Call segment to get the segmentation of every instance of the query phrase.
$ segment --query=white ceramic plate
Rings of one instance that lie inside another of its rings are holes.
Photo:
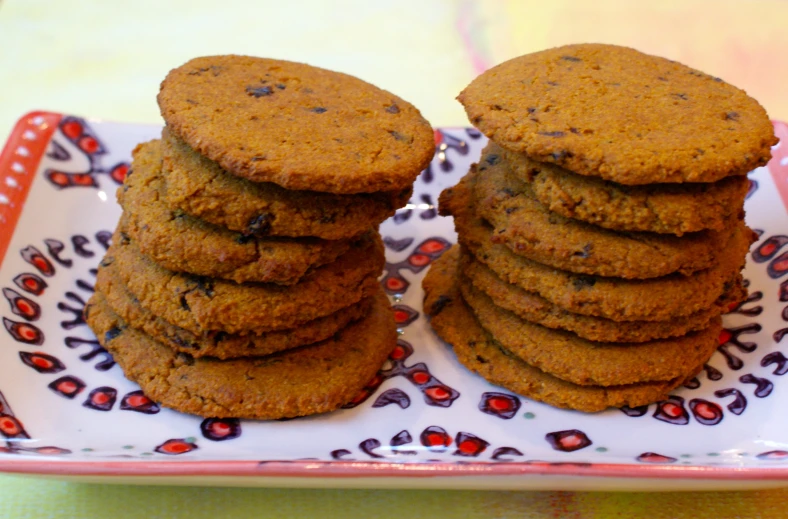
[[[747,201],[748,223],[761,233],[744,272],[750,284],[751,299],[726,317],[720,349],[692,386],[679,389],[667,401],[638,409],[609,411],[593,415],[555,409],[492,386],[457,363],[450,349],[435,337],[422,315],[420,283],[428,265],[455,240],[451,220],[436,216],[434,205],[442,188],[456,183],[478,156],[485,140],[477,131],[461,128],[436,131],[437,158],[416,182],[412,203],[383,225],[388,261],[383,283],[399,310],[401,345],[355,407],[325,415],[286,421],[204,420],[163,409],[146,399],[112,362],[80,317],[81,307],[90,296],[96,267],[120,212],[113,193],[125,174],[133,146],[159,134],[159,127],[103,122],[38,111],[21,118],[0,157],[0,281],[2,293],[0,340],[0,471],[101,481],[189,484],[360,487],[599,489],[736,489],[788,485],[788,376],[788,360],[780,340],[788,325],[788,217],[781,197],[788,199],[788,146],[776,147],[771,165],[751,173],[752,189]],[[788,126],[775,122],[776,133],[788,143]]]

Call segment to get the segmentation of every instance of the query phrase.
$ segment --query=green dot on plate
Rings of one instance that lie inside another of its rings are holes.
[[[597,453],[598,452],[603,453],[608,451],[608,449],[604,447],[599,447],[595,449]]]
[[[143,456],[150,456],[154,453],[148,452],[144,452],[140,454]]]
[[[134,449],[134,446],[132,445],[126,445],[121,448],[126,449],[128,450],[131,449]]]
[[[711,456],[713,457],[716,456],[719,456],[719,453],[715,452],[711,452],[706,455]]]
[[[83,452],[93,452],[93,449],[91,448],[84,448],[80,450]]]
[[[187,443],[192,443],[196,442],[196,438],[194,437],[188,437],[183,440]]]
[[[689,454],[681,454],[680,457],[683,458],[688,458],[693,457]]]
[[[527,412],[522,416],[527,419],[531,419],[535,418],[535,414],[531,412]]]

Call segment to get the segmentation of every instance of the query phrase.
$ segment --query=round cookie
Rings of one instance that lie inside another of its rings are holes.
[[[133,152],[132,175],[127,176],[122,189],[118,190],[118,198],[125,211],[128,233],[135,241],[143,253],[168,270],[231,280],[240,283],[251,281],[260,282],[271,282],[287,285],[295,283],[315,267],[331,262],[350,249],[350,240],[322,240],[314,238],[261,238],[243,235],[199,220],[172,209],[164,202],[164,184],[161,174],[161,141],[155,140],[137,146]]]
[[[306,322],[326,316],[357,302],[373,293],[378,285],[377,278],[385,262],[381,239],[377,233],[368,235],[353,245],[350,250],[335,261],[316,269],[296,284],[287,287],[270,283],[251,283],[243,284],[170,272],[142,255],[134,242],[119,228],[102,264],[113,263],[121,281],[142,306],[167,321],[197,334],[209,331],[240,332],[259,334],[277,330],[293,328]]]
[[[493,145],[487,148],[478,167],[471,170],[455,189],[473,189],[476,197],[476,213],[493,226],[493,242],[504,244],[517,254],[546,265],[576,273],[633,279],[655,278],[677,272],[688,275],[716,264],[720,244],[727,241],[731,231],[703,231],[681,237],[652,233],[625,233],[612,231],[552,213],[536,200],[529,184],[511,177],[507,163],[500,160],[491,165],[487,159],[496,152]]]
[[[309,191],[296,191],[285,189],[275,184],[252,182],[223,171],[218,164],[200,155],[164,128],[162,135],[163,162],[162,171],[166,188],[166,200],[169,205],[197,218],[247,235],[299,237],[312,236],[329,240],[349,239],[376,227],[408,202],[412,192],[410,187],[399,191],[342,195]]]
[[[600,44],[578,44],[560,47],[518,57],[490,69],[476,78],[458,97],[473,125],[504,148],[527,155],[535,160],[554,163],[579,174],[601,177],[618,183],[632,185],[674,182],[713,182],[730,175],[742,175],[769,162],[771,146],[777,142],[772,125],[764,109],[743,91],[716,78],[670,60],[641,53],[631,48]]]
[[[754,233],[742,223],[736,230],[728,243],[720,246],[725,252],[716,266],[688,276],[678,274],[645,280],[626,280],[576,274],[551,268],[513,253],[505,246],[493,243],[491,229],[473,214],[473,201],[466,189],[449,188],[440,193],[439,206],[441,215],[453,215],[459,242],[479,261],[491,269],[505,282],[514,284],[527,291],[536,293],[561,308],[579,314],[603,317],[617,321],[660,321],[689,315],[712,306],[735,283],[735,276],[742,268],[750,245],[755,239]]]
[[[379,287],[375,292],[375,302],[368,316],[345,328],[333,337],[315,345],[271,356],[223,360],[204,358],[195,359],[185,354],[176,352],[123,322],[109,307],[93,299],[89,304],[87,320],[100,342],[112,355],[128,379],[139,384],[145,395],[166,407],[204,417],[226,417],[256,419],[275,419],[302,416],[331,411],[351,401],[374,376],[396,345],[396,327],[387,298]]]
[[[456,283],[456,278],[439,262],[435,262],[427,273],[422,283],[425,293],[424,312],[431,317],[431,326],[443,340],[451,344],[459,362],[492,383],[524,396],[558,407],[573,409],[585,412],[598,412],[610,407],[635,407],[665,399],[669,392],[683,383],[683,378],[667,382],[654,382],[617,386],[579,386],[552,376],[528,364],[504,348],[479,325],[473,314],[461,298]],[[703,368],[699,364],[693,371],[693,376]]]
[[[121,283],[111,264],[99,270],[96,282],[96,300],[105,302],[122,319],[130,326],[139,330],[177,351],[187,353],[195,357],[211,356],[222,359],[252,356],[262,356],[318,342],[329,338],[350,323],[359,319],[367,314],[372,304],[372,298],[368,297],[358,302],[327,316],[304,323],[294,328],[274,331],[261,334],[232,334],[212,331],[196,334],[167,322],[141,306]]]
[[[707,361],[716,349],[722,328],[720,316],[713,317],[707,328],[680,337],[636,343],[618,343],[589,341],[569,332],[544,327],[522,319],[509,311],[495,306],[487,295],[459,280],[462,298],[476,317],[478,322],[498,343],[530,365],[556,377],[580,385],[611,386],[645,382],[668,381],[678,378],[685,379],[693,375],[695,367]]]
[[[430,161],[434,153],[433,130],[415,107],[394,95],[352,76],[299,63],[246,56],[226,55],[195,58],[168,73],[161,85],[158,100],[162,115],[170,130],[199,153],[216,162],[230,173],[258,182],[272,182],[291,190],[310,190],[343,194],[407,189]]]
[[[603,318],[569,312],[534,293],[526,291],[516,285],[504,282],[490,269],[474,259],[470,254],[461,252],[459,246],[444,253],[448,262],[453,255],[459,260],[460,270],[466,279],[466,283],[490,297],[494,304],[515,314],[521,318],[551,328],[566,330],[591,341],[614,342],[640,342],[679,336],[709,327],[711,320],[723,313],[727,312],[731,305],[741,302],[746,298],[746,292],[742,286],[741,274],[736,275],[736,282],[708,309],[704,309],[685,317],[678,317],[663,321],[615,321]]]
[[[656,184],[641,186],[626,186],[594,177],[578,175],[553,164],[535,161],[520,153],[511,152],[499,147],[500,157],[508,163],[512,174],[529,183],[537,199],[551,211],[567,217],[580,220],[609,229],[623,231],[643,231],[677,235],[709,229],[719,231],[729,225],[731,220],[739,217],[749,186],[749,179],[743,175],[728,177],[712,183]]]

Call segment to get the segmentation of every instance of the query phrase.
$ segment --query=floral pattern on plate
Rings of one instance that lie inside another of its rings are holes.
[[[229,419],[202,419],[161,408],[125,378],[82,320],[81,310],[92,292],[97,264],[106,249],[119,212],[113,193],[128,172],[130,152],[138,142],[159,136],[159,127],[93,121],[57,114],[33,113],[20,120],[0,158],[0,284],[4,298],[0,336],[0,460],[49,458],[100,463],[117,457],[138,460],[186,459],[196,461],[250,462],[263,465],[312,461],[327,469],[333,463],[368,461],[437,466],[458,473],[493,464],[492,475],[533,466],[543,472],[569,466],[605,472],[605,467],[623,467],[629,476],[647,475],[643,467],[661,464],[705,468],[781,469],[779,477],[788,479],[788,418],[778,411],[788,397],[788,354],[781,343],[788,330],[788,218],[776,185],[788,177],[788,160],[778,144],[772,163],[751,173],[751,187],[746,204],[748,224],[759,232],[744,272],[751,296],[725,316],[719,349],[698,377],[660,403],[590,415],[555,409],[492,386],[457,363],[450,349],[432,333],[421,309],[421,280],[430,264],[456,241],[451,220],[438,216],[435,206],[440,190],[456,183],[478,156],[486,140],[476,129],[436,129],[436,157],[415,183],[412,201],[381,227],[388,258],[381,282],[394,306],[401,339],[380,372],[345,409],[326,415],[270,422]],[[788,126],[775,122],[777,134],[788,134]]]

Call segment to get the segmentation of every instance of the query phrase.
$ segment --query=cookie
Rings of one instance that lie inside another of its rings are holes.
[[[161,144],[158,139],[137,146],[133,152],[132,175],[127,176],[123,186],[118,192],[119,201],[124,208],[128,234],[135,240],[141,252],[163,267],[172,271],[226,279],[241,283],[250,281],[271,282],[287,285],[295,283],[314,268],[333,261],[350,249],[350,240],[324,240],[313,238],[262,238],[247,236],[198,220],[168,206],[164,200],[164,184],[161,174]]]
[[[162,82],[158,98],[161,113],[171,132],[181,138],[191,147],[234,175],[258,182],[273,182],[288,189],[347,194],[407,190],[434,155],[433,130],[415,107],[394,95],[352,76],[299,63],[246,56],[226,55],[195,58],[171,71]]]
[[[770,147],[777,142],[771,123],[764,109],[743,91],[723,81],[673,61],[641,53],[631,48],[599,44],[579,44],[555,48],[515,58],[490,69],[476,78],[458,97],[473,125],[504,148],[527,155],[535,160],[557,164],[578,174],[599,177],[626,185],[678,182],[713,182],[732,175],[743,175],[770,160]]]
[[[165,182],[167,204],[199,219],[248,235],[298,237],[311,236],[329,240],[349,239],[376,227],[408,202],[412,192],[411,186],[400,191],[343,195],[307,191],[296,191],[285,189],[273,183],[252,182],[223,171],[218,164],[198,154],[165,128],[162,135],[163,159],[162,172]]]
[[[688,275],[716,264],[719,253],[719,244],[727,241],[731,231],[702,231],[680,237],[654,233],[627,233],[612,231],[553,213],[537,201],[529,184],[513,178],[505,161],[500,160],[491,165],[487,159],[499,155],[494,144],[485,149],[478,168],[472,168],[455,189],[473,189],[477,199],[476,213],[493,226],[493,242],[504,244],[517,254],[546,265],[571,272],[629,279],[645,279],[663,276],[676,272]]]
[[[628,231],[643,231],[678,235],[709,229],[719,231],[729,225],[730,221],[739,217],[750,184],[746,176],[733,176],[711,183],[655,184],[643,186],[626,186],[594,177],[578,175],[553,164],[535,161],[520,153],[511,152],[499,147],[500,157],[509,164],[511,172],[520,179],[529,182],[536,198],[552,212],[613,230]]]
[[[516,285],[504,282],[491,270],[467,253],[462,253],[459,247],[454,247],[444,254],[448,261],[459,261],[461,271],[466,283],[490,297],[494,304],[515,314],[521,318],[551,328],[566,330],[592,341],[615,342],[643,342],[651,340],[682,336],[688,333],[706,328],[710,325],[710,321],[746,298],[746,292],[742,285],[742,278],[740,274],[736,275],[731,287],[708,309],[704,309],[685,317],[678,317],[663,321],[615,321],[608,319],[569,312],[534,293],[526,291]]]
[[[451,345],[458,361],[468,369],[477,373],[490,382],[526,397],[541,401],[554,406],[588,412],[598,412],[610,407],[635,407],[665,399],[670,391],[681,385],[686,380],[678,379],[666,382],[653,382],[616,386],[582,386],[570,383],[548,374],[528,364],[504,348],[483,329],[460,296],[452,270],[445,269],[443,265],[433,264],[423,280],[425,294],[424,311],[431,318],[430,322],[439,337]],[[702,369],[702,364],[692,368],[693,376]]]
[[[535,293],[561,308],[579,314],[603,317],[617,321],[661,321],[690,315],[714,305],[721,295],[732,288],[736,275],[742,268],[750,245],[755,239],[755,234],[743,224],[739,225],[728,243],[719,245],[724,252],[717,265],[689,276],[678,274],[644,280],[627,280],[577,274],[552,268],[515,254],[505,246],[493,243],[491,229],[473,213],[473,201],[466,189],[449,188],[440,193],[439,208],[442,215],[453,215],[459,242],[479,261],[491,269],[505,282],[514,284],[527,291]]]
[[[620,343],[589,341],[569,332],[547,328],[520,318],[512,312],[496,306],[487,295],[460,280],[461,293],[464,301],[476,317],[478,322],[498,343],[530,365],[556,377],[580,385],[606,386],[658,381],[668,381],[678,378],[684,379],[693,375],[695,367],[707,361],[716,349],[722,328],[720,315],[713,318],[705,329],[679,337],[636,343]]]
[[[379,287],[374,292],[375,303],[369,315],[345,328],[333,337],[316,345],[265,357],[252,357],[229,360],[193,357],[177,352],[129,326],[96,297],[89,302],[87,320],[100,342],[112,355],[128,379],[140,385],[146,396],[165,406],[181,412],[207,417],[226,417],[256,419],[275,419],[302,416],[331,411],[351,401],[374,376],[396,345],[396,327],[387,298]]]
[[[336,261],[314,270],[295,285],[283,286],[271,283],[251,283],[243,284],[171,272],[161,267],[141,254],[135,242],[126,235],[123,228],[118,228],[102,264],[113,263],[121,281],[142,306],[167,321],[197,334],[209,331],[240,332],[259,334],[277,330],[293,328],[302,324],[334,313],[371,295],[378,285],[377,278],[385,262],[381,237],[376,233],[365,236]]]
[[[223,332],[210,331],[196,334],[167,322],[141,306],[121,283],[112,264],[100,269],[96,281],[97,301],[104,302],[128,325],[141,331],[162,343],[177,351],[187,353],[195,357],[211,356],[222,359],[250,356],[262,356],[311,344],[327,339],[352,322],[364,317],[368,312],[372,304],[372,298],[368,297],[337,312],[290,329],[277,330],[261,334],[230,334]]]

